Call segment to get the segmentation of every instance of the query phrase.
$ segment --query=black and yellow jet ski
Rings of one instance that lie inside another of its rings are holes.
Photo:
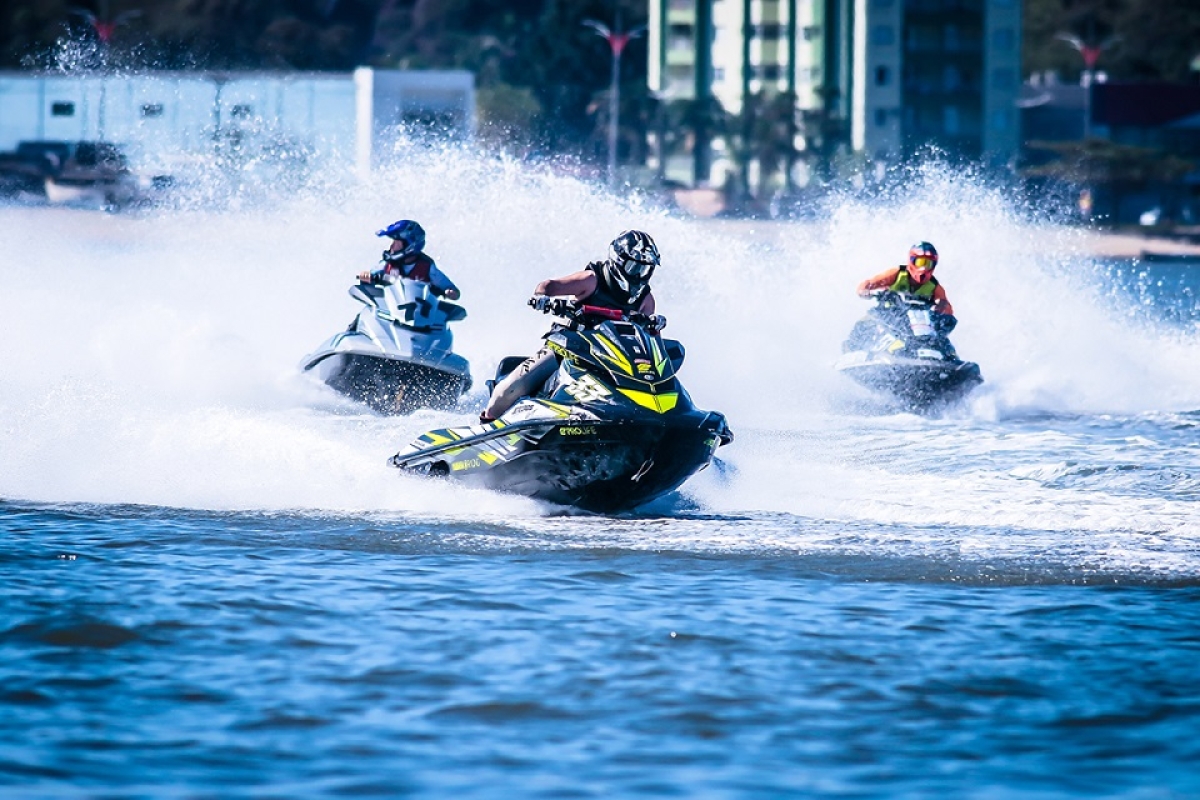
[[[523,398],[497,420],[478,425],[429,431],[391,458],[390,464],[408,472],[451,477],[472,484],[599,512],[629,510],[670,492],[711,462],[717,448],[733,440],[723,414],[697,409],[676,376],[685,354],[679,342],[662,338],[646,316],[556,299],[542,309],[568,320],[555,326],[545,341],[559,358],[559,368],[535,396]],[[502,360],[496,376],[497,382],[522,362],[520,356]]]
[[[948,337],[948,331],[941,329],[928,301],[886,291],[876,294],[876,305],[865,318],[857,323],[843,346],[843,357],[834,365],[836,369],[865,387],[893,400],[903,408],[919,413],[934,412],[962,399],[984,381],[977,363],[961,360]]]

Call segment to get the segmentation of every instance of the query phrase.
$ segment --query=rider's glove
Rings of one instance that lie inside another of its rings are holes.
[[[957,324],[957,320],[954,316],[942,313],[934,312],[931,316],[931,321],[936,332],[942,336],[946,336],[954,330]]]
[[[535,295],[530,298],[528,302],[529,306],[540,312],[545,312],[549,305],[551,298],[545,295]]]
[[[661,315],[654,315],[649,318],[646,328],[651,332],[656,333],[661,331],[667,326],[667,320],[665,316]]]

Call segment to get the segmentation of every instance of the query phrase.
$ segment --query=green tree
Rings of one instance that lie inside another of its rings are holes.
[[[1200,4],[1193,0],[1026,0],[1024,8],[1023,65],[1026,74],[1053,70],[1073,82],[1085,67],[1082,57],[1071,45],[1059,38],[1060,34],[1071,34],[1087,45],[1104,47],[1097,66],[1115,80],[1186,81],[1193,77],[1190,63],[1200,51]]]
[[[1030,142],[1029,150],[1049,152],[1057,157],[1044,164],[1027,168],[1022,172],[1029,177],[1050,177],[1069,183],[1092,187],[1104,186],[1110,191],[1115,207],[1119,207],[1121,197],[1131,192],[1157,185],[1168,185],[1176,183],[1185,175],[1196,168],[1195,163],[1158,149],[1125,145],[1098,139],[1091,139],[1081,142]]]
[[[793,135],[796,129],[797,109],[795,95],[789,92],[758,92],[747,98],[741,113],[732,117],[728,125],[730,144],[742,176],[742,190],[752,197],[761,200],[776,189],[782,172],[794,159]],[[751,164],[757,164],[759,172],[758,185],[752,186],[749,178]]]

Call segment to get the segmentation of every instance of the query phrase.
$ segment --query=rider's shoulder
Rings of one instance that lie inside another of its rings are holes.
[[[556,280],[563,282],[575,282],[584,281],[593,282],[597,281],[597,276],[595,272],[587,268],[578,271],[562,277]]]

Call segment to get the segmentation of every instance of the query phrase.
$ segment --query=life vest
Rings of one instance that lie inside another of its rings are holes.
[[[396,277],[400,277],[430,284],[431,276],[431,268],[434,262],[429,256],[423,253],[417,253],[414,263],[400,263],[386,262],[382,270],[385,274]]]
[[[629,312],[638,310],[645,296],[649,291],[649,286],[643,286],[636,296],[631,298],[619,287],[612,285],[607,277],[607,273],[602,262],[594,262],[587,265],[586,269],[596,275],[597,283],[595,290],[581,301],[585,304]]]
[[[897,278],[888,289],[893,292],[908,294],[932,302],[935,290],[938,285],[937,279],[931,276],[929,280],[922,284],[914,287],[906,268],[901,267]]]

